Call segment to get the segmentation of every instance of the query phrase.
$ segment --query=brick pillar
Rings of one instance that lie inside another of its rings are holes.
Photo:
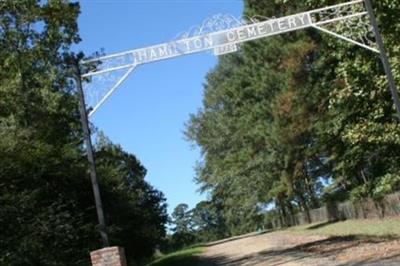
[[[108,247],[110,248],[105,248],[97,250],[94,251],[90,253],[91,258],[92,266],[127,266],[124,250],[122,247]]]

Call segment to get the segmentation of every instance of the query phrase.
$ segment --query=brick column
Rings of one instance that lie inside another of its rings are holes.
[[[105,248],[97,250],[94,251],[90,253],[91,258],[92,266],[127,266],[124,250],[122,247],[108,247],[110,248]]]

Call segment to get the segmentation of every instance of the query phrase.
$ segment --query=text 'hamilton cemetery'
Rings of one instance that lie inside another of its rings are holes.
[[[214,53],[218,55],[230,52],[233,52],[237,50],[236,44],[246,41],[291,31],[310,26],[311,22],[311,18],[309,13],[302,13],[295,15],[289,16],[277,19],[273,19],[249,25],[246,25],[209,34],[182,39],[159,45],[149,47],[132,51],[134,58],[136,64],[146,63],[169,58],[185,54],[193,53],[211,49],[214,49]]]

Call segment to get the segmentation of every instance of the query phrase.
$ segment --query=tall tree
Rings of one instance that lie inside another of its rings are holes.
[[[172,219],[171,222],[174,226],[172,229],[173,233],[172,238],[170,245],[175,249],[179,249],[189,245],[193,244],[196,240],[192,226],[191,216],[191,212],[188,205],[183,202],[175,207],[171,215]]]
[[[80,4],[62,0],[45,2],[33,0],[15,1],[8,0],[0,2],[0,206],[0,265],[89,265],[89,251],[100,248],[100,244],[92,191],[87,172],[87,161],[84,155],[78,109],[70,65],[71,45],[79,41],[77,22]],[[123,151],[120,147],[108,143],[100,146],[97,153],[100,169],[102,190],[105,196],[104,203],[110,228],[111,242],[125,245],[130,252],[128,257],[138,260],[150,254],[161,237],[165,234],[164,227],[166,220],[164,196],[144,181],[145,169],[134,156]]]
[[[87,179],[83,179],[85,166],[81,160],[81,154],[78,148],[80,141],[79,125],[75,109],[77,101],[70,93],[73,89],[68,73],[68,66],[64,59],[64,52],[68,52],[70,45],[79,41],[76,22],[79,11],[79,4],[53,0],[50,4],[37,1],[1,1],[0,6],[0,87],[1,94],[0,107],[0,182],[0,216],[1,238],[0,265],[63,265],[71,263],[79,265],[87,263],[87,255],[89,250],[96,247],[95,226],[90,216],[94,214],[91,210],[91,199]]]
[[[342,200],[350,195],[355,199],[370,196],[378,197],[400,188],[399,167],[397,163],[400,149],[398,140],[399,126],[390,97],[381,63],[372,53],[311,29],[291,33],[243,44],[238,54],[221,56],[218,66],[208,75],[202,109],[189,119],[187,137],[199,145],[203,153],[203,161],[199,163],[197,179],[203,189],[221,200],[224,218],[229,235],[253,229],[261,206],[273,203],[281,217],[281,224],[289,225],[295,222],[291,217],[298,211],[305,211],[306,219],[310,221],[309,209],[320,206],[323,193],[322,180],[331,185],[325,189],[325,196]],[[308,1],[300,2],[247,0],[245,4],[245,15],[249,17],[260,15],[266,17],[282,16],[331,4],[331,1]],[[396,79],[400,80],[398,59],[399,35],[395,20],[399,7],[388,1],[375,2],[376,11],[394,68]]]
[[[243,44],[240,53],[221,57],[218,65],[207,77],[203,107],[198,114],[192,116],[187,129],[188,138],[194,141],[203,149],[204,161],[199,165],[198,180],[201,185],[212,194],[219,188],[219,195],[223,197],[224,213],[230,235],[241,233],[259,228],[261,207],[271,202],[279,206],[284,216],[288,216],[300,208],[307,211],[311,204],[319,205],[316,199],[317,176],[311,174],[309,164],[318,156],[310,148],[314,133],[313,124],[316,118],[312,107],[317,100],[309,95],[308,75],[315,45],[311,37],[305,32],[298,32]],[[245,16],[261,15],[267,17],[286,15],[298,9],[298,4],[278,1],[274,2],[246,1]]]

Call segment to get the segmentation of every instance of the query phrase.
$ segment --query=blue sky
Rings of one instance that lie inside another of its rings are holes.
[[[198,186],[193,182],[195,162],[200,158],[199,150],[185,140],[183,132],[190,113],[195,113],[201,106],[205,76],[216,64],[218,59],[210,53],[201,53],[145,65],[139,66],[127,80],[98,111],[90,120],[114,142],[122,145],[124,149],[136,155],[148,171],[146,180],[166,195],[170,213],[178,203],[187,203],[192,207],[207,196],[197,193]],[[113,53],[170,41],[179,33],[203,22],[206,18],[219,13],[228,13],[239,17],[242,13],[243,5],[242,0],[92,0],[80,1],[82,11],[79,21],[82,42],[76,47],[89,55],[104,48],[106,53]]]

